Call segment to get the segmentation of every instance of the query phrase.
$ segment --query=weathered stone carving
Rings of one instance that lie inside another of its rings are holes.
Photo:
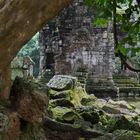
[[[41,49],[43,48],[46,52],[43,55],[41,50],[41,60],[45,62],[41,68],[46,69],[48,65],[47,61],[48,62],[47,57],[50,52],[54,54],[54,57],[48,58],[55,60],[50,65],[54,67],[56,74],[66,74],[75,75],[76,71],[82,68],[87,68],[88,77],[88,81],[87,85],[88,85],[89,92],[93,92],[94,87],[103,85],[107,86],[111,86],[111,90],[114,86],[112,78],[113,67],[113,54],[114,54],[112,34],[107,31],[107,27],[106,29],[100,28],[94,28],[92,24],[92,18],[90,14],[92,12],[84,5],[82,1],[75,0],[71,5],[67,8],[54,20],[45,26],[40,33],[40,38],[46,40],[42,43],[41,41]],[[44,60],[43,58],[42,56],[44,56]]]
[[[12,79],[13,80],[17,77],[15,76],[29,78],[33,78],[33,74],[34,64],[35,64],[32,59],[28,56],[24,57],[15,57],[13,60],[11,64],[11,68],[12,72],[11,71]]]

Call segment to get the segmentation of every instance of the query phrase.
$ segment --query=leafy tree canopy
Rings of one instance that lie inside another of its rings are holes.
[[[39,33],[37,33],[36,35],[35,33],[35,37],[34,35],[31,40],[25,45],[23,47],[18,54],[19,58],[20,57],[28,56],[32,58],[31,59],[35,62],[34,71],[34,76],[37,76],[39,72],[39,56],[40,58],[39,53]]]
[[[140,1],[138,0],[84,0],[85,3],[91,8],[95,7],[94,8],[95,12],[93,24],[94,26],[107,27],[109,22],[112,22],[112,32],[114,33],[114,37],[115,53],[118,54],[122,54],[119,56],[123,57],[127,57],[129,51],[129,55],[131,51],[132,56],[138,55],[138,53],[140,50]]]
[[[131,45],[135,45],[140,38],[140,6],[139,2],[138,2],[134,0],[84,0],[87,5],[91,7],[93,7],[95,6],[97,11],[95,16],[95,20],[94,22],[96,26],[96,23],[101,26],[106,24],[107,25],[109,19],[110,21],[113,17],[114,8],[116,11],[115,16],[117,24],[119,25],[119,32],[127,33],[126,34],[125,39],[121,42],[127,43]]]

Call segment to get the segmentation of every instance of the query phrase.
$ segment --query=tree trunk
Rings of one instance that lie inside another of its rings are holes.
[[[1,0],[0,3],[0,71],[3,71],[10,63],[17,53],[26,42],[39,30],[61,10],[71,2],[72,0],[22,0]]]
[[[0,0],[0,73],[2,76],[4,88],[3,86],[3,93],[6,94],[2,96],[7,99],[8,93],[7,94],[8,89],[9,79],[7,74],[6,73],[10,64],[10,63],[24,44],[38,31],[50,20],[60,11],[72,1],[73,0]]]
[[[8,99],[9,97],[10,92],[11,78],[11,71],[10,66],[8,67],[3,71],[1,75],[2,83],[2,87],[0,95],[0,100],[3,101]]]

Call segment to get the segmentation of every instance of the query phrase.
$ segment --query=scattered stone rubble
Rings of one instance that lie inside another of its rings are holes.
[[[108,98],[104,99],[99,99],[97,98],[93,95],[88,95],[83,88],[79,87],[78,83],[77,82],[73,88],[69,87],[58,91],[56,88],[54,91],[54,88],[50,89],[50,94],[49,113],[50,117],[56,121],[57,122],[59,122],[63,124],[68,124],[75,128],[75,127],[79,129],[79,128],[85,130],[89,130],[93,132],[99,132],[97,134],[91,137],[90,135],[85,137],[80,134],[75,138],[73,138],[73,140],[77,140],[81,138],[85,139],[86,140],[91,140],[92,138],[93,137],[98,140],[107,140],[111,139],[120,140],[127,138],[127,140],[131,140],[132,139],[137,140],[137,137],[140,137],[140,124],[139,126],[140,117],[138,109],[133,105],[129,104],[125,101],[124,100],[120,101],[112,101],[114,100]],[[52,140],[72,140],[66,132],[62,134],[59,130],[53,129],[52,130],[48,128],[47,131],[52,132],[45,135]],[[57,81],[61,76],[60,75],[54,77]],[[73,77],[67,76],[64,77],[68,79],[71,78],[73,79]],[[54,80],[51,80],[52,85],[53,84],[57,84],[57,82],[52,82]],[[62,126],[64,125],[60,126],[65,129],[66,125]],[[82,90],[77,91],[78,88],[81,88]],[[52,131],[54,131],[54,136]],[[74,101],[74,100],[78,100],[79,101]],[[94,137],[99,136],[96,138]],[[126,132],[126,134],[123,133]],[[65,137],[62,136],[65,135]],[[100,136],[103,135],[105,136]]]
[[[55,75],[45,87],[48,86],[47,89],[39,90],[40,83],[34,82],[30,83],[20,78],[16,78],[14,82],[11,90],[10,101],[9,103],[0,103],[0,140],[31,140],[35,139],[40,140],[80,140],[78,139],[92,140],[93,138],[99,140],[108,140],[112,139],[119,140],[137,140],[140,136],[140,111],[133,104],[129,104],[125,101],[114,101],[109,98],[103,99],[99,99],[92,94],[88,95],[83,87],[80,86],[76,77],[67,76],[59,75]],[[44,91],[47,91],[46,95],[45,96]],[[62,82],[59,85],[59,80]]]

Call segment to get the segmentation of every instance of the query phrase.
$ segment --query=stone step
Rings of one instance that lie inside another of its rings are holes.
[[[79,76],[73,75],[79,79],[87,79],[87,77],[85,76]]]
[[[130,77],[122,76],[113,76],[113,79],[130,79]]]
[[[87,80],[86,84],[92,86],[110,86],[112,84],[110,82],[106,83],[108,82],[98,83],[90,82]]]
[[[78,83],[79,82],[82,84],[86,84],[86,81],[79,81],[78,79]]]
[[[135,79],[130,78],[128,79],[129,78],[124,78],[118,79],[114,78],[114,81],[119,82],[137,82],[137,80]]]
[[[80,76],[80,77],[77,78],[79,79],[86,79],[88,78],[84,76]]]
[[[137,81],[115,81],[114,79],[114,83],[119,84],[137,84]]]
[[[118,74],[120,75],[113,75],[113,78],[118,79],[130,79],[130,77],[129,76]]]
[[[135,87],[135,85],[133,84],[116,84],[116,83],[114,84],[118,87]]]
[[[89,70],[86,68],[81,68],[77,69],[77,72],[81,71],[79,72],[83,71],[87,72]]]
[[[80,80],[86,80],[88,78],[81,77],[77,77],[79,81]]]
[[[85,89],[86,85],[87,84],[80,84],[81,87]]]
[[[74,75],[74,76],[78,78],[78,82],[80,86],[84,89],[85,89],[87,80],[86,80],[88,76],[88,75],[87,71],[83,70],[79,70],[75,72]]]
[[[86,73],[76,73],[73,75],[80,76],[78,77],[83,76],[88,76],[88,74]]]
[[[81,74],[87,74],[89,72],[83,71],[77,71],[74,73],[79,74],[83,75]]]
[[[119,87],[119,91],[122,92],[140,92],[140,87]]]

